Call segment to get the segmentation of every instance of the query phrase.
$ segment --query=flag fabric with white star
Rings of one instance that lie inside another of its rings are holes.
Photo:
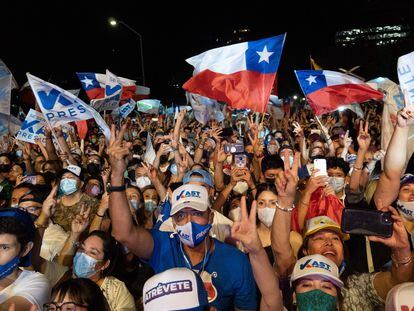
[[[369,85],[361,80],[349,75],[338,72],[323,70],[296,70],[295,73],[302,90],[315,114],[319,116],[320,115],[331,112],[342,106],[350,105],[356,103],[362,103],[371,100],[383,100],[383,93],[374,89]]]
[[[277,70],[279,65],[286,34],[260,40],[240,43],[210,50],[185,60],[195,68],[193,76],[182,87],[189,92],[225,102],[229,106],[235,109],[250,109],[261,113],[266,112],[268,102]]]
[[[97,99],[101,99],[105,97],[105,91],[107,78],[106,74],[95,73],[91,72],[80,72],[76,73],[81,84],[87,95],[90,100]],[[122,100],[130,98],[137,100],[143,99],[148,97],[150,93],[150,89],[144,86],[136,85],[134,80],[126,79],[128,78],[117,77],[120,81],[122,85],[122,94],[121,98]]]

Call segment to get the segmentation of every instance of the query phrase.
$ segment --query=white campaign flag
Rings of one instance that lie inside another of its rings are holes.
[[[2,77],[10,75],[11,77],[11,89],[18,89],[18,85],[11,72],[4,62],[0,59],[0,77]]]
[[[13,136],[18,132],[22,124],[20,120],[13,116],[14,115],[0,113],[0,137],[6,134],[9,134]]]
[[[95,110],[73,94],[57,86],[47,82],[37,77],[27,73],[28,80],[30,84],[38,104],[47,122],[51,127],[55,127],[64,124],[75,121],[87,120],[93,118],[107,139],[110,140],[110,130],[108,126],[96,110]]]
[[[137,101],[137,110],[140,112],[150,114],[157,114],[159,113],[159,109],[161,105],[160,101],[155,99],[145,99]]]
[[[191,106],[193,110],[195,119],[199,122],[204,125],[210,120],[215,120],[219,122],[224,121],[224,112],[223,114],[224,105],[220,104],[217,100],[211,99],[197,94],[186,92],[187,101]]]
[[[95,110],[100,111],[109,110],[113,110],[119,107],[119,103],[121,99],[122,91],[122,85],[120,79],[115,75],[108,70],[106,70],[105,91],[105,97],[100,99],[91,100],[91,105]]]
[[[42,139],[42,142],[45,143],[44,128],[47,124],[43,114],[35,110],[31,109],[30,110],[25,119],[19,131],[16,136],[16,139],[27,142],[31,143],[35,143],[35,139],[38,138]]]
[[[12,81],[12,77],[9,73],[9,75],[0,76],[0,113],[3,113],[9,115],[10,113],[11,91]]]
[[[143,158],[145,162],[151,164],[152,166],[155,160],[156,156],[156,155],[155,151],[153,147],[150,134],[148,132],[147,136],[146,145],[146,151]]]
[[[114,110],[113,109],[112,116],[117,117],[119,116],[122,119],[124,119],[135,109],[136,103],[133,99],[128,99],[128,101],[126,103],[119,107]]]

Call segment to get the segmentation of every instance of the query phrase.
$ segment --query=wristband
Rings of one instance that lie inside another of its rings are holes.
[[[107,187],[107,191],[108,193],[115,192],[122,192],[126,190],[126,189],[125,185],[121,185],[123,186],[111,186]]]
[[[99,215],[97,212],[96,215],[97,216],[101,218],[105,217],[103,216],[105,215]]]
[[[281,207],[278,201],[276,201],[276,207],[281,210],[285,212],[289,212],[294,211],[292,210],[296,207],[294,206],[296,205],[292,204],[292,207],[288,208],[285,208]]]
[[[355,170],[360,171],[364,168],[362,167],[358,167],[354,166],[353,169]]]

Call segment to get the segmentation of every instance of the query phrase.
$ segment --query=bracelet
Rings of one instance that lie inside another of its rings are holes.
[[[391,257],[393,265],[397,268],[401,266],[404,266],[412,262],[412,256],[410,253],[410,256],[404,258],[400,261],[397,261],[394,255],[395,254],[391,254]]]
[[[358,167],[354,166],[353,169],[358,171],[362,171],[363,167]]]
[[[104,216],[105,215],[100,215],[97,213],[96,212],[96,216],[103,218]]]
[[[36,228],[47,228],[48,226],[48,224],[39,224],[38,222],[34,222],[35,229]]]
[[[281,210],[285,212],[291,212],[295,207],[294,203],[293,205],[292,203],[292,207],[288,208],[285,208],[281,207],[278,201],[276,201],[276,207]]]

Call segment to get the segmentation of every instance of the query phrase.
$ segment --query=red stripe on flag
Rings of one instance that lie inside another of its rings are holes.
[[[353,103],[362,103],[373,99],[376,100],[382,100],[384,95],[380,92],[375,90],[367,85],[361,84],[343,84],[339,85],[335,85],[326,87],[307,95],[307,98],[312,109],[316,115],[319,115],[331,112],[339,108],[340,106],[349,105]]]
[[[183,86],[187,91],[225,102],[231,107],[235,109],[249,109],[260,112],[265,112],[267,107],[275,76],[275,73],[267,74],[262,74],[258,72],[250,71],[241,71],[231,74],[221,74],[208,70],[204,70],[187,81]]]

